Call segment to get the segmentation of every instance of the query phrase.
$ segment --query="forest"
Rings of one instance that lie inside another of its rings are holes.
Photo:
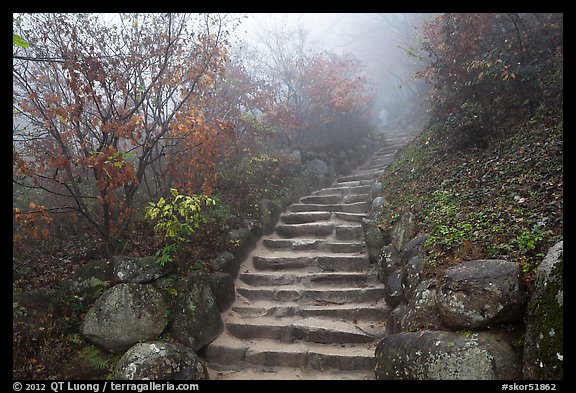
[[[93,301],[77,295],[66,282],[82,266],[96,260],[110,260],[113,256],[154,257],[156,264],[172,266],[175,277],[187,277],[192,271],[213,269],[208,262],[232,246],[229,232],[261,218],[263,199],[284,208],[300,196],[295,191],[315,159],[332,165],[336,175],[353,170],[343,165],[355,149],[373,146],[391,130],[407,130],[420,135],[382,175],[382,196],[389,202],[377,216],[380,230],[388,232],[406,210],[415,213],[419,231],[429,233],[424,274],[433,277],[462,260],[506,256],[521,264],[524,284],[531,289],[539,262],[548,248],[563,237],[563,15],[558,13],[400,14],[339,15],[327,28],[329,38],[318,39],[310,25],[288,23],[252,24],[252,14],[136,14],[34,13],[13,15],[13,297],[21,300],[13,311],[13,379],[65,379],[71,374],[61,362],[78,355],[106,376],[118,359],[85,342],[78,329]],[[256,32],[250,40],[240,33],[246,28]],[[384,107],[391,121],[377,120]],[[351,21],[338,31],[334,21]]]

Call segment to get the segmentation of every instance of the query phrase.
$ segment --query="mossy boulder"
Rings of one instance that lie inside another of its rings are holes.
[[[138,342],[157,338],[163,331],[167,325],[167,306],[162,295],[159,290],[149,284],[126,283],[117,285],[104,292],[87,313],[81,325],[81,333],[87,340],[112,352],[118,353],[127,349]]]
[[[211,281],[209,275],[203,271],[192,271],[183,286],[178,292],[178,297],[174,311],[174,321],[171,328],[172,335],[180,342],[196,351],[200,350],[204,346],[212,341],[223,331],[224,327],[214,294],[210,283]]]
[[[521,366],[514,350],[498,333],[486,332],[475,333],[467,335],[453,332],[422,330],[418,332],[392,334],[384,338],[377,346],[375,354],[376,358],[375,373],[377,379],[438,380],[515,380],[521,377]]]
[[[552,247],[538,268],[535,285],[535,289],[528,306],[526,316],[526,330],[523,363],[523,375],[525,379],[552,380],[563,379],[563,357],[564,353],[563,344],[563,242],[561,241]]]
[[[114,371],[113,378],[120,380],[203,380],[209,379],[205,363],[201,360],[193,350],[181,344],[156,341],[155,342],[139,343],[130,348],[122,357],[116,366]]]

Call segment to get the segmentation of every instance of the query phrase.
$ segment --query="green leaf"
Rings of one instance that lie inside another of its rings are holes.
[[[21,47],[25,49],[29,47],[31,45],[17,34],[13,34],[13,45],[16,45]]]

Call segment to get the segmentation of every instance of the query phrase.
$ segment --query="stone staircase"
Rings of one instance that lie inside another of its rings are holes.
[[[332,187],[319,190],[293,204],[282,214],[273,234],[260,239],[255,249],[242,264],[236,283],[237,297],[231,308],[224,313],[225,330],[215,341],[208,345],[205,352],[211,379],[219,380],[262,379],[374,379],[374,348],[383,336],[389,309],[384,300],[384,288],[365,254],[361,221],[370,211],[370,189],[377,176],[394,160],[394,152],[412,138],[408,136],[387,137],[386,144],[376,152],[368,163],[358,168],[349,175],[338,178]]]

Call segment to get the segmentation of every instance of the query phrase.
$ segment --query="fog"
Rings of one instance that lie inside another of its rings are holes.
[[[422,63],[415,54],[419,49],[419,38],[421,25],[432,18],[432,14],[377,13],[254,13],[244,14],[245,18],[237,32],[238,36],[250,45],[260,46],[269,34],[279,31],[301,30],[305,32],[308,51],[327,51],[339,54],[351,54],[363,63],[365,75],[370,81],[375,93],[375,98],[371,111],[374,124],[379,126],[378,113],[383,109],[388,112],[389,128],[420,127],[423,119],[410,118],[416,113],[424,117],[422,93],[426,87],[423,81],[415,78],[415,73],[422,68]]]

